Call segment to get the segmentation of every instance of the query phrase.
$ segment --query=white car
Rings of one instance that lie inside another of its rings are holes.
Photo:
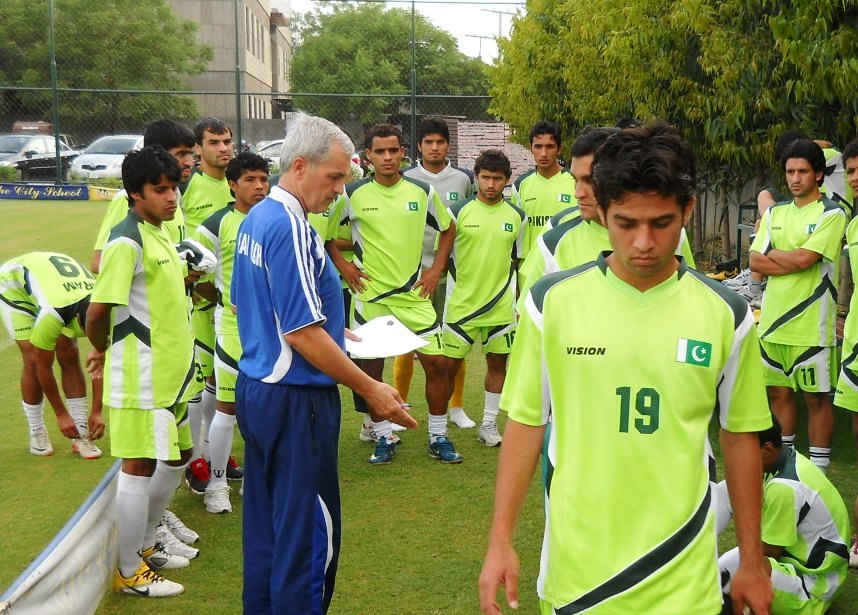
[[[143,144],[143,135],[113,135],[100,138],[94,142],[78,157],[73,161],[70,171],[70,179],[79,180],[113,178],[121,178],[121,167],[125,157],[129,152],[141,149]]]

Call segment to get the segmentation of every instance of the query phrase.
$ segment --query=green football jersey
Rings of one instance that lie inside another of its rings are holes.
[[[771,425],[753,316],[743,298],[680,263],[677,272],[661,284],[643,293],[617,278],[601,255],[595,262],[547,276],[532,287],[520,319],[500,404],[512,420],[535,427],[552,422],[546,446],[547,468],[545,483],[546,526],[538,588],[540,597],[565,613],[654,613],[672,615],[721,613],[721,595],[711,500],[707,426],[715,412],[722,428],[734,432],[756,432]]]
[[[475,197],[464,203],[451,207],[449,211],[456,225],[456,235],[448,266],[444,322],[457,325],[490,326],[510,323],[515,321],[514,259],[518,258],[527,218],[523,211],[505,200],[495,205],[489,205]]]
[[[232,204],[215,213],[204,221],[197,231],[197,239],[217,257],[217,264],[214,273],[204,277],[203,281],[212,282],[217,290],[219,298],[215,310],[215,329],[218,335],[238,335],[237,320],[236,316],[232,311],[230,292],[235,251],[235,244],[241,222],[245,219],[246,215],[236,210]]]
[[[523,309],[523,302],[527,292],[541,277],[548,274],[582,265],[595,259],[604,251],[612,251],[607,229],[594,221],[588,221],[574,215],[536,239],[536,244],[520,269],[519,282],[521,286],[520,293],[519,310]],[[693,252],[683,228],[675,254],[683,257],[686,267],[696,268]]]
[[[393,187],[386,187],[369,178],[349,184],[335,206],[336,218],[341,224],[349,222],[354,246],[354,263],[372,279],[364,281],[366,289],[356,297],[361,301],[392,305],[407,305],[420,301],[419,292],[412,289],[420,277],[422,244],[426,226],[442,232],[450,227],[450,216],[432,186],[404,176]]]
[[[840,255],[846,221],[846,216],[838,205],[825,196],[816,202],[798,208],[793,201],[776,204],[768,209],[763,217],[759,231],[750,249],[764,255],[772,249],[789,251],[801,248],[820,254],[822,258],[809,268],[789,274],[769,276],[763,299],[759,324],[760,338],[772,343],[800,346],[834,346],[837,311],[837,291]]]
[[[114,304],[111,314],[110,339],[105,364],[103,401],[110,407],[147,409],[172,407],[177,401],[186,401],[188,388],[194,377],[194,340],[190,325],[183,276],[182,262],[166,230],[145,222],[132,209],[121,223],[113,227],[103,253],[100,272],[91,299],[93,303]]]
[[[784,547],[785,551],[780,561],[791,564],[802,574],[804,586],[813,597],[829,602],[848,574],[849,550],[851,535],[848,512],[841,496],[835,487],[811,461],[791,448],[784,446],[773,472],[765,476],[761,529],[762,542],[770,545]]]
[[[852,411],[858,411],[858,407],[853,400],[858,399],[858,293],[853,293],[850,300],[849,313],[844,324],[841,360],[841,371],[837,385],[837,405]],[[853,218],[846,230],[846,240],[849,256],[849,264],[854,280],[858,279],[858,235],[858,218]]]
[[[95,251],[102,251],[109,237],[111,229],[117,224],[124,220],[130,210],[126,190],[120,190],[109,203],[106,214],[102,221],[94,247]],[[173,220],[163,222],[162,227],[166,229],[174,243],[179,243],[185,239],[185,225],[181,194],[179,193],[178,205]]]
[[[29,340],[34,346],[46,350],[54,350],[61,333],[71,337],[81,337],[85,336],[77,318],[78,302],[92,294],[95,278],[85,267],[71,257],[62,254],[49,252],[32,252],[10,260],[0,266],[0,300],[17,309],[30,314],[36,318]]]
[[[558,226],[564,222],[580,216],[580,211],[577,205],[563,209],[549,219],[545,224],[540,234],[543,234],[552,229]]]
[[[349,222],[345,221],[341,224],[336,211],[336,202],[324,213],[318,216],[326,221],[326,225],[324,232],[319,233],[325,241],[336,239],[342,239],[352,242],[352,237]],[[340,250],[340,252],[346,262],[350,263],[354,261],[354,252],[351,250]],[[341,277],[342,289],[348,289],[348,285]],[[312,213],[308,218],[316,215]]]
[[[527,217],[527,227],[524,234],[522,258],[527,256],[548,220],[563,209],[576,205],[574,177],[564,168],[549,179],[545,178],[534,169],[518,177],[513,184],[512,195],[512,202],[524,211]]]
[[[195,238],[197,228],[203,221],[217,211],[225,207],[234,200],[226,179],[218,180],[200,171],[196,168],[182,191],[182,199],[187,236]]]

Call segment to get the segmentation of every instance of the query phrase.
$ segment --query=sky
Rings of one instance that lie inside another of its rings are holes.
[[[475,57],[481,56],[484,61],[491,63],[497,54],[497,47],[493,38],[499,34],[499,21],[501,35],[508,36],[509,32],[511,16],[498,14],[490,11],[514,12],[518,9],[524,11],[524,3],[512,4],[515,0],[502,0],[498,3],[487,0],[472,0],[481,3],[467,4],[442,0],[430,3],[420,0],[414,7],[437,26],[451,33],[457,39],[459,49],[468,56]],[[316,3],[312,0],[272,0],[272,5],[279,8],[286,13],[290,5],[293,12],[310,12]],[[410,8],[410,2],[396,2],[394,6]],[[492,37],[490,39],[479,39],[472,36]]]

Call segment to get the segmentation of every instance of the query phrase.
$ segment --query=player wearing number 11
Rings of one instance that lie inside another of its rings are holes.
[[[721,448],[731,499],[738,498],[742,517],[736,525],[742,564],[733,581],[732,598],[738,614],[748,605],[757,615],[768,614],[772,588],[763,566],[760,533],[761,494],[759,448],[755,432],[770,426],[753,318],[744,299],[692,270],[674,253],[683,226],[695,204],[693,153],[674,128],[664,123],[621,131],[607,139],[594,156],[593,177],[600,216],[607,229],[613,252],[604,252],[594,262],[544,277],[529,292],[519,324],[500,406],[509,413],[500,456],[492,528],[480,582],[481,609],[488,615],[501,613],[496,593],[505,584],[507,603],[517,607],[518,559],[511,543],[515,525],[541,450],[547,422],[553,424],[544,449],[547,457],[545,483],[546,529],[537,587],[542,615],[641,613],[714,615],[722,610],[716,551],[707,428],[714,411],[719,415]]]

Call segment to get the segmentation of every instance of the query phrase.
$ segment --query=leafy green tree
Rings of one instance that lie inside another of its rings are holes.
[[[178,19],[165,0],[102,0],[95,4],[88,0],[54,0],[54,13],[58,80],[60,88],[128,90],[169,90],[182,88],[180,76],[203,73],[213,56],[211,48],[196,43],[197,24]],[[28,87],[41,88],[50,87],[50,52],[48,36],[48,4],[46,0],[3,0],[0,4],[0,85],[15,87],[0,91],[0,103],[9,119],[50,119],[51,92],[23,89]],[[154,117],[190,118],[196,116],[196,106],[188,96],[91,92],[61,92],[60,97],[60,119],[63,130],[102,133],[138,130]]]
[[[411,11],[399,8],[389,9],[378,3],[350,5],[344,3],[331,7],[322,5],[313,12],[304,15],[298,23],[298,39],[292,63],[291,84],[295,92],[322,94],[393,94],[397,97],[352,97],[295,95],[295,104],[303,110],[323,116],[337,123],[356,121],[364,125],[370,125],[392,115],[408,113],[408,96],[411,90]],[[431,23],[418,12],[416,18],[416,83],[418,95],[436,95],[418,99],[417,105],[419,114],[444,114],[486,117],[486,100],[450,99],[451,95],[483,96],[487,94],[486,65],[478,59],[470,58],[458,51],[454,37]]]

